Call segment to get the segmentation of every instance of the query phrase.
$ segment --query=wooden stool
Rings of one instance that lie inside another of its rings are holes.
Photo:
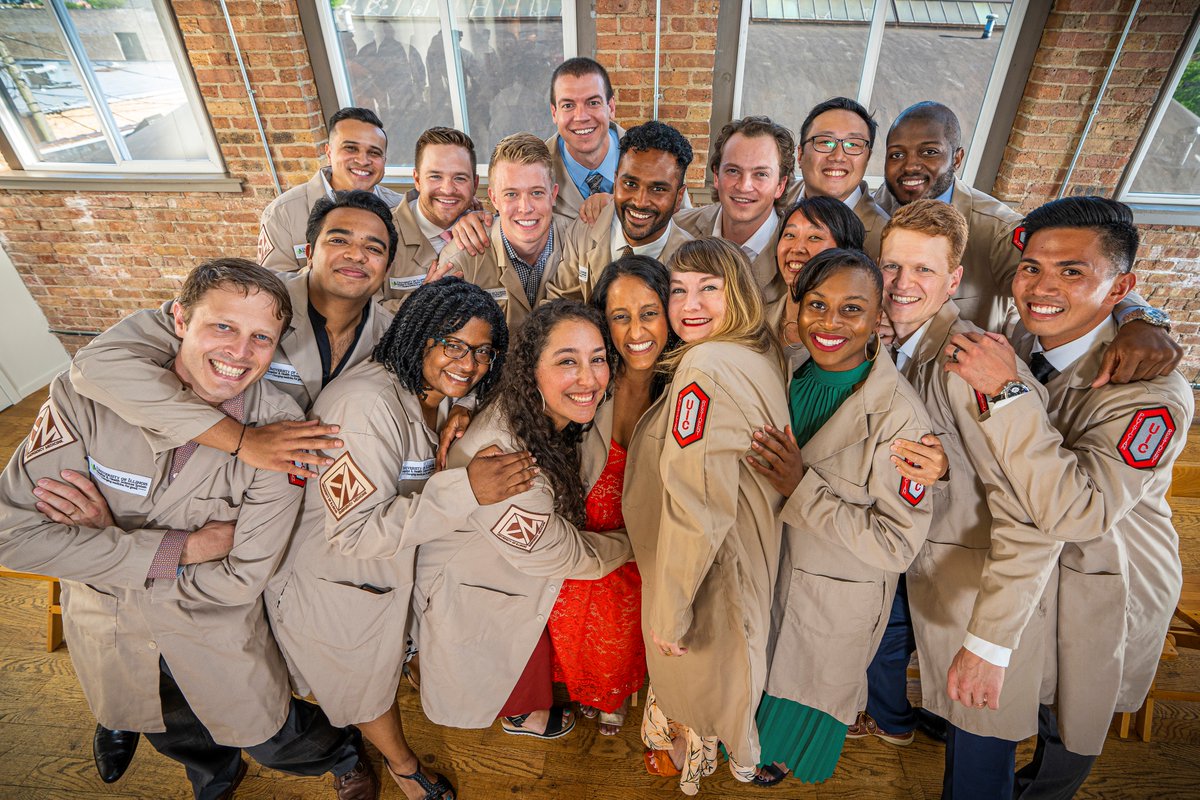
[[[46,581],[48,586],[47,599],[47,633],[46,652],[54,652],[63,642],[61,595],[61,587],[58,579],[46,576],[29,573],[12,571],[0,567],[0,577],[25,579]]]

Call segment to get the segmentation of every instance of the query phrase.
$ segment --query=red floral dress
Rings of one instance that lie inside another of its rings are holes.
[[[646,659],[641,627],[641,578],[635,563],[630,561],[599,580],[565,580],[548,623],[554,651],[554,680],[566,684],[571,700],[609,712],[615,712],[628,696],[642,687],[646,674]],[[600,532],[624,528],[621,501],[626,459],[626,450],[613,441],[605,467],[586,499],[586,529]]]

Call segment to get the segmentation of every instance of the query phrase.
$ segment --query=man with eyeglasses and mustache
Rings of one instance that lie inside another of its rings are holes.
[[[879,259],[882,229],[889,216],[871,197],[864,177],[877,132],[878,124],[862,105],[847,97],[834,97],[817,105],[809,112],[801,126],[798,156],[802,178],[801,196],[810,197],[820,195],[832,197],[851,207],[862,222],[866,231],[865,251],[874,261]]]
[[[630,129],[620,139],[618,164],[612,204],[604,208],[592,224],[579,219],[565,232],[562,263],[547,290],[548,297],[569,297],[587,302],[604,268],[618,257],[629,254],[646,255],[665,262],[678,247],[693,237],[672,222],[672,216],[682,203],[685,173],[693,158],[693,150],[686,138],[673,127],[657,121],[650,121]]]

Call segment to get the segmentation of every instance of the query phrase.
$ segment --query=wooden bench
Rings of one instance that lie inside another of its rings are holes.
[[[58,579],[46,576],[31,573],[12,571],[0,566],[0,578],[14,578],[45,581],[48,587],[47,596],[47,637],[46,648],[47,652],[54,652],[63,642],[61,595],[61,587]]]

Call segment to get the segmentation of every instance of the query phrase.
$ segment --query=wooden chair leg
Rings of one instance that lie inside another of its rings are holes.
[[[53,652],[63,643],[62,611],[61,602],[61,586],[58,580],[48,581],[47,635],[47,652]]]
[[[1133,718],[1133,714],[1128,712],[1122,712],[1118,714],[1118,728],[1117,733],[1118,737],[1124,739],[1129,737],[1131,725]]]
[[[1154,697],[1155,687],[1153,683],[1147,697],[1143,705],[1136,714],[1135,726],[1135,730],[1139,739],[1144,742],[1150,742],[1151,740],[1154,711]]]

